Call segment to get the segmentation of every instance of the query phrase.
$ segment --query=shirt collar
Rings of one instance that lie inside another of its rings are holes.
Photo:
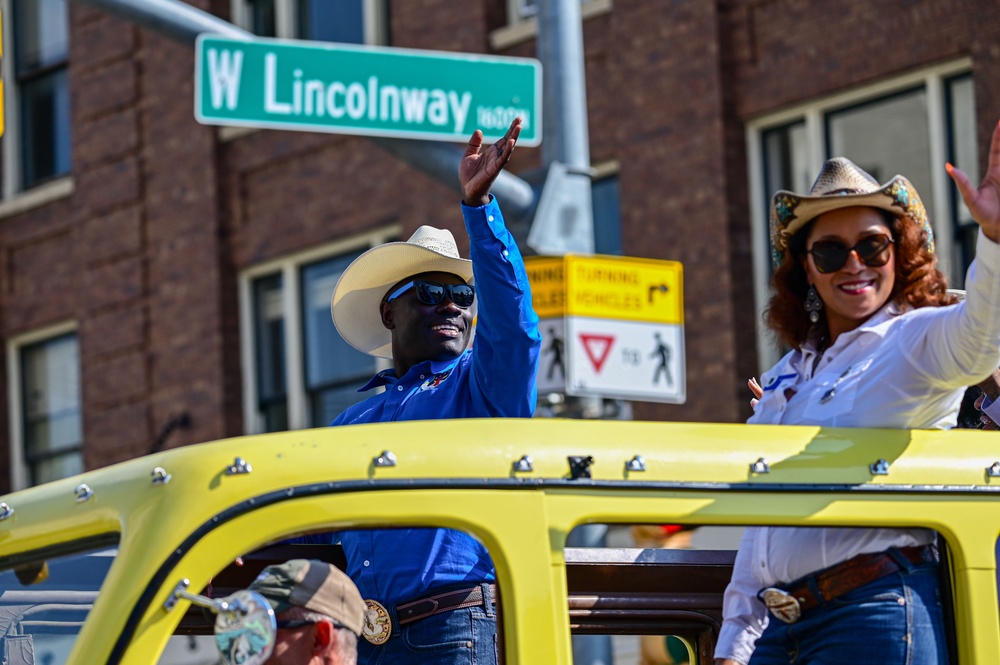
[[[471,348],[458,357],[450,360],[433,361],[435,360],[425,361],[412,366],[404,377],[416,374],[430,375],[442,373],[452,368],[465,355],[471,353]],[[396,376],[395,368],[388,368],[377,373],[363,386],[357,392],[365,392],[374,388],[391,385],[398,383],[401,379]]]
[[[890,301],[855,329],[844,333],[839,336],[837,342],[829,348],[838,348],[842,347],[863,333],[873,333],[883,338],[887,331],[884,324],[903,313],[903,309],[895,301]],[[823,340],[822,336],[818,334],[811,334],[801,348],[804,355],[808,353],[817,353]]]

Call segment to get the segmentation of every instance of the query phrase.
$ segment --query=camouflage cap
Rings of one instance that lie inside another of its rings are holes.
[[[329,616],[334,622],[351,630],[357,635],[361,634],[362,626],[366,605],[352,580],[342,571],[328,563],[316,560],[294,559],[283,564],[266,567],[248,589],[262,594],[271,604],[277,615],[294,606]]]

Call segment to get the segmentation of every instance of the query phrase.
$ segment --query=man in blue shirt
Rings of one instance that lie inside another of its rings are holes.
[[[385,391],[349,408],[333,421],[333,425],[470,417],[530,417],[534,411],[540,337],[523,260],[489,189],[509,158],[521,128],[519,117],[499,142],[484,147],[480,130],[473,134],[459,168],[465,222],[470,241],[470,260],[461,259],[451,232],[423,226],[406,242],[387,243],[362,254],[345,270],[331,297],[333,318],[339,332],[352,346],[371,355],[393,359],[393,368],[378,373],[361,390],[384,386]],[[438,528],[347,531],[339,534],[348,562],[348,572],[369,604],[358,657],[360,663],[496,663],[495,569],[487,551],[476,539],[456,530]],[[474,345],[470,347],[475,307],[479,307]]]

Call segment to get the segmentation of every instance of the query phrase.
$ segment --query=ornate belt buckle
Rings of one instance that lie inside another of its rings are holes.
[[[374,645],[381,645],[388,641],[392,632],[392,625],[391,618],[385,607],[375,600],[370,599],[366,599],[365,602],[367,606],[364,617],[364,624],[362,630],[362,636],[370,643]]]
[[[799,601],[793,596],[787,592],[781,589],[771,587],[761,591],[759,595],[761,599],[767,607],[771,614],[785,623],[790,624],[798,621],[801,615],[801,607]]]

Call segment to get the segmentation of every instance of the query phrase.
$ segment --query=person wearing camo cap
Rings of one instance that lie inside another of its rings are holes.
[[[282,564],[267,566],[248,589],[262,595],[274,609],[278,628],[274,651],[264,665],[355,665],[357,661],[357,646],[362,627],[366,606],[356,587],[349,577],[331,564],[316,560],[295,559]]]

